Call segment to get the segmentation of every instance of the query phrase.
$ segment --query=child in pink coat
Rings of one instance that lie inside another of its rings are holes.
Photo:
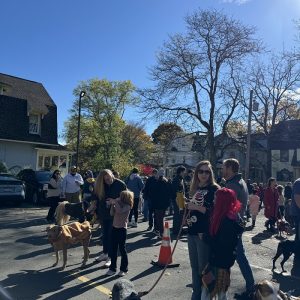
[[[249,197],[249,208],[252,219],[252,228],[256,227],[255,226],[256,218],[258,214],[259,210],[260,200],[259,196],[257,195],[257,191],[255,190],[253,190]]]

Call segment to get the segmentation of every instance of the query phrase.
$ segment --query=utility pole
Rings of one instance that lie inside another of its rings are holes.
[[[80,134],[80,129],[81,113],[81,101],[82,97],[86,96],[85,95],[85,91],[81,91],[79,96],[79,100],[78,115],[78,119],[77,134],[77,138],[76,155],[76,164],[75,164],[78,169],[79,150]]]
[[[246,156],[245,173],[245,180],[249,179],[249,174],[250,156],[251,138],[251,125],[252,113],[253,95],[253,90],[251,90],[250,93],[249,108],[248,123],[247,140],[247,147]]]

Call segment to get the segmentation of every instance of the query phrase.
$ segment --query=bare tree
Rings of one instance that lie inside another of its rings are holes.
[[[254,95],[255,99],[259,104],[259,108],[257,112],[253,112],[253,116],[257,125],[257,129],[264,132],[267,137],[274,125],[281,121],[293,119],[299,119],[300,113],[299,107],[300,95],[298,90],[300,82],[300,70],[299,61],[293,53],[284,52],[278,55],[273,54],[268,63],[257,63],[253,69],[250,77],[250,88],[254,90]]]
[[[153,88],[146,89],[139,91],[144,99],[141,103],[142,111],[152,115],[162,121],[175,122],[185,128],[189,127],[195,131],[206,134],[206,147],[210,159],[213,165],[216,161],[215,150],[215,136],[220,133],[225,132],[229,121],[233,116],[239,102],[239,89],[234,81],[235,75],[241,67],[244,60],[250,55],[256,53],[261,49],[259,43],[254,37],[255,29],[244,25],[237,21],[217,11],[206,11],[200,10],[186,17],[187,30],[186,34],[177,34],[171,37],[164,44],[157,56],[157,64],[150,69],[151,78],[154,84]],[[225,86],[228,92],[224,92]],[[229,92],[228,87],[232,87]]]

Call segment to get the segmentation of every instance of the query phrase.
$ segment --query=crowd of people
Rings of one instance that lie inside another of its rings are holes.
[[[148,223],[148,231],[153,231],[158,237],[162,237],[164,228],[164,219],[167,211],[173,215],[172,233],[177,237],[183,225],[187,227],[187,235],[189,256],[192,273],[192,284],[193,288],[192,299],[210,299],[216,296],[220,299],[226,299],[226,293],[230,285],[230,270],[236,260],[245,281],[246,287],[245,294],[249,295],[253,292],[255,281],[243,244],[242,235],[247,222],[252,221],[251,230],[255,227],[258,213],[263,208],[266,219],[265,226],[270,233],[276,232],[276,220],[285,218],[295,230],[295,239],[299,241],[300,235],[300,179],[296,180],[294,184],[288,182],[285,187],[278,185],[275,178],[270,178],[265,188],[263,184],[252,183],[244,181],[240,172],[239,162],[234,158],[224,160],[222,168],[222,181],[216,182],[212,166],[209,161],[201,161],[196,165],[194,170],[187,170],[182,166],[178,167],[173,179],[166,179],[164,169],[153,169],[151,176],[143,180],[139,174],[139,170],[135,167],[124,181],[118,178],[119,174],[108,169],[102,170],[96,178],[93,177],[93,172],[89,170],[82,177],[77,171],[76,167],[72,167],[69,174],[62,179],[58,170],[54,171],[49,183],[48,194],[50,205],[47,220],[53,223],[55,210],[59,202],[63,199],[75,204],[83,199],[96,202],[96,213],[102,229],[103,252],[95,259],[99,262],[103,261],[108,269],[107,276],[115,275],[117,268],[117,254],[119,249],[121,256],[121,262],[119,276],[124,276],[128,271],[128,258],[126,250],[127,226],[138,227],[139,214],[143,213],[143,221]]]

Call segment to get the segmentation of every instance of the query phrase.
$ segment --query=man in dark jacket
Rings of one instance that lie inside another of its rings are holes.
[[[154,189],[155,183],[157,180],[157,175],[158,171],[157,169],[153,169],[152,172],[152,176],[149,177],[146,181],[145,186],[143,191],[144,205],[147,206],[148,210],[148,218],[149,226],[147,230],[152,230],[153,226],[153,217],[154,211],[152,203],[153,203],[154,199]]]
[[[162,237],[163,232],[164,228],[163,222],[164,220],[165,212],[169,206],[172,195],[172,190],[171,185],[168,181],[164,176],[165,174],[164,169],[159,169],[157,178],[158,177],[155,183],[154,188],[154,196],[152,204],[152,206],[155,212],[154,215],[155,220],[154,225],[154,233],[158,235],[160,237]]]
[[[180,211],[176,201],[177,193],[185,193],[184,179],[184,175],[186,168],[183,166],[179,166],[176,171],[176,175],[173,180],[172,183],[172,202],[174,211],[173,220],[173,225],[172,234],[177,235],[180,229],[181,223],[182,223],[183,211]]]
[[[229,158],[231,159],[227,159],[223,162],[223,166],[222,170],[224,179],[225,178],[226,182],[225,186],[230,189],[235,191],[237,198],[241,203],[242,207],[240,211],[240,216],[245,219],[245,215],[249,196],[247,186],[245,182],[242,178],[242,176],[239,172],[239,161],[233,158]],[[246,282],[246,294],[250,294],[253,290],[255,285],[253,274],[247,258],[245,254],[245,251],[243,246],[242,237],[239,240],[237,247],[237,255],[236,260],[240,268],[242,274]]]

